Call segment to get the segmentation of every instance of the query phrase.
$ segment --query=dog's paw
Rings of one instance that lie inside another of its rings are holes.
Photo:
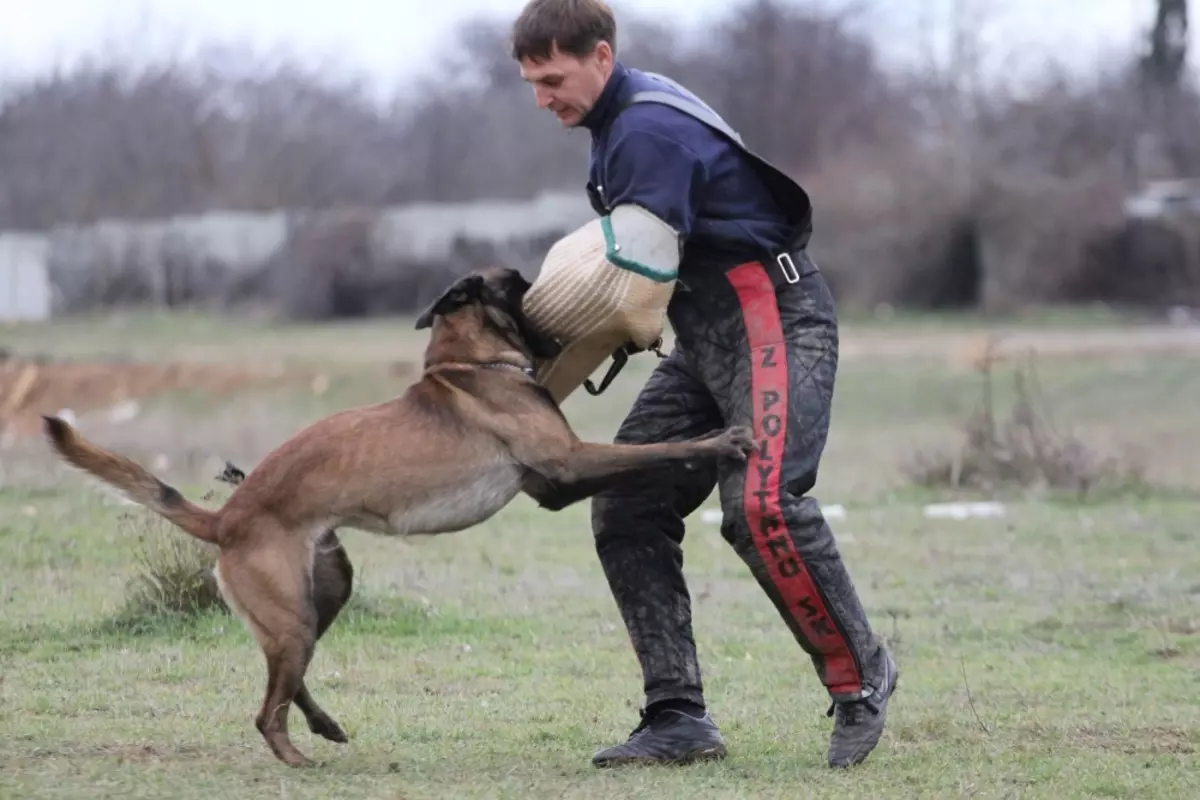
[[[748,453],[753,450],[755,446],[751,429],[747,426],[735,426],[724,431],[717,440],[720,454],[729,458],[740,461],[745,461]]]
[[[336,721],[326,715],[322,717],[317,717],[309,721],[309,727],[311,732],[324,738],[332,742],[343,744],[348,743],[348,738],[346,734]]]
[[[224,469],[221,473],[215,476],[215,480],[227,483],[233,485],[239,485],[245,480],[245,472],[226,460]]]

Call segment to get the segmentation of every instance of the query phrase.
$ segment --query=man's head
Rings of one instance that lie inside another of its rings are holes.
[[[521,64],[521,76],[533,86],[538,107],[550,109],[565,127],[577,126],[600,96],[612,71],[615,58],[616,27],[613,13],[602,0],[530,0],[514,23],[512,31],[512,57]]]

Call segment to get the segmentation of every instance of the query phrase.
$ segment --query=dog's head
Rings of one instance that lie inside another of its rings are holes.
[[[487,268],[461,277],[448,287],[416,321],[416,330],[433,327],[435,317],[452,318],[455,314],[471,310],[480,312],[484,326],[494,331],[512,345],[529,352],[536,359],[554,358],[563,349],[556,340],[542,333],[530,322],[523,310],[524,296],[532,285],[518,270],[504,268]]]

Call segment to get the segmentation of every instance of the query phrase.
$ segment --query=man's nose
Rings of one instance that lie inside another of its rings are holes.
[[[535,86],[534,89],[535,97],[538,107],[544,109],[548,107],[553,98],[553,93],[549,90],[543,87]]]

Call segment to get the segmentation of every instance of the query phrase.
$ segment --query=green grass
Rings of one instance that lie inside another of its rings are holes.
[[[1096,503],[1017,501],[1003,520],[929,521],[920,512],[929,495],[907,489],[897,467],[906,451],[934,440],[954,441],[955,425],[977,399],[977,377],[934,359],[846,360],[818,498],[848,506],[848,517],[833,524],[873,624],[893,647],[903,674],[884,740],[866,764],[845,774],[824,768],[828,705],[808,661],[714,526],[692,519],[684,550],[708,699],[730,747],[727,761],[681,769],[594,770],[591,752],[623,739],[636,722],[642,678],[593,551],[586,504],[550,515],[521,497],[490,522],[456,535],[396,542],[348,530],[343,535],[357,569],[356,598],[319,646],[307,680],[314,696],[352,736],[344,747],[315,738],[293,710],[293,740],[321,766],[300,772],[276,763],[252,725],[266,680],[261,655],[239,621],[221,613],[129,624],[120,618],[133,565],[126,507],[112,505],[72,473],[0,490],[0,797],[558,798],[1196,797],[1200,707],[1195,685],[1200,663],[1200,504],[1187,493],[1200,486],[1195,398],[1200,396],[1200,371],[1181,357],[1143,356],[1048,361],[1040,371],[1061,423],[1079,426],[1104,445],[1141,447],[1157,480],[1178,490]],[[144,443],[144,452],[228,452],[246,436],[229,418],[269,408],[274,438],[321,413],[396,390],[382,363],[365,358],[324,396],[284,389],[212,409],[163,397],[138,420],[104,434],[133,448],[149,429],[175,438]],[[567,414],[589,438],[608,439],[653,361],[637,359],[603,398],[572,397]],[[198,317],[171,338],[146,330],[161,355],[208,346],[213,357],[235,357],[241,339]],[[315,359],[356,346],[354,332],[343,329],[271,339],[280,354]],[[180,488],[196,498],[213,487],[203,471],[179,468]],[[396,335],[397,351],[422,339]],[[40,339],[67,349],[72,337]],[[104,347],[127,348],[119,336]]]

